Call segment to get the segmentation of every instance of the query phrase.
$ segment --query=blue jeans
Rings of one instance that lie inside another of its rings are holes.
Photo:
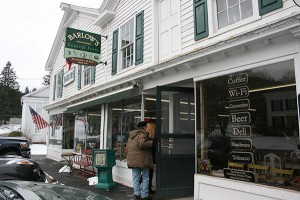
[[[149,193],[149,168],[132,168],[132,176],[133,184],[134,194],[141,197],[142,198],[148,197]],[[140,185],[140,178],[142,175],[142,182]]]

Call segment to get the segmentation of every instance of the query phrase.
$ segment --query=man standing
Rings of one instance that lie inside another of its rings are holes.
[[[151,149],[152,145],[152,141],[150,140],[146,131],[147,126],[147,122],[142,121],[137,124],[137,130],[129,131],[129,138],[127,144],[127,162],[128,168],[132,168],[132,177],[134,193],[135,199],[140,199],[144,200],[151,199],[149,195],[149,169],[154,167],[153,166],[152,152]],[[142,182],[140,185],[140,179],[142,176]]]

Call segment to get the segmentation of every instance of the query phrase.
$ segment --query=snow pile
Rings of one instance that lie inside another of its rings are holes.
[[[47,146],[44,144],[32,144],[30,145],[31,151],[31,155],[46,155],[47,153]]]
[[[69,173],[70,171],[70,167],[66,165],[64,165],[60,170],[59,168],[59,173]]]
[[[96,175],[95,177],[91,177],[86,180],[89,182],[89,185],[94,185],[98,183],[98,178]]]

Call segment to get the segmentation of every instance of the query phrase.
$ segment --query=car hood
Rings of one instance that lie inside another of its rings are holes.
[[[0,181],[0,187],[4,186],[9,188],[12,189],[18,193],[26,200],[41,200],[54,199],[67,200],[72,199],[83,200],[87,199],[92,200],[113,200],[109,198],[93,192],[76,188],[58,184],[53,184],[37,182],[25,181]]]
[[[35,161],[30,159],[24,158],[20,156],[10,155],[6,155],[8,156],[0,156],[0,165],[5,164],[10,164],[15,163],[19,161],[29,161],[33,163],[37,163]]]

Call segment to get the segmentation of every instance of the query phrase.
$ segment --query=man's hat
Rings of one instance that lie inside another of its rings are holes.
[[[138,123],[137,126],[139,128],[141,128],[147,126],[147,122],[143,121],[142,121]]]

